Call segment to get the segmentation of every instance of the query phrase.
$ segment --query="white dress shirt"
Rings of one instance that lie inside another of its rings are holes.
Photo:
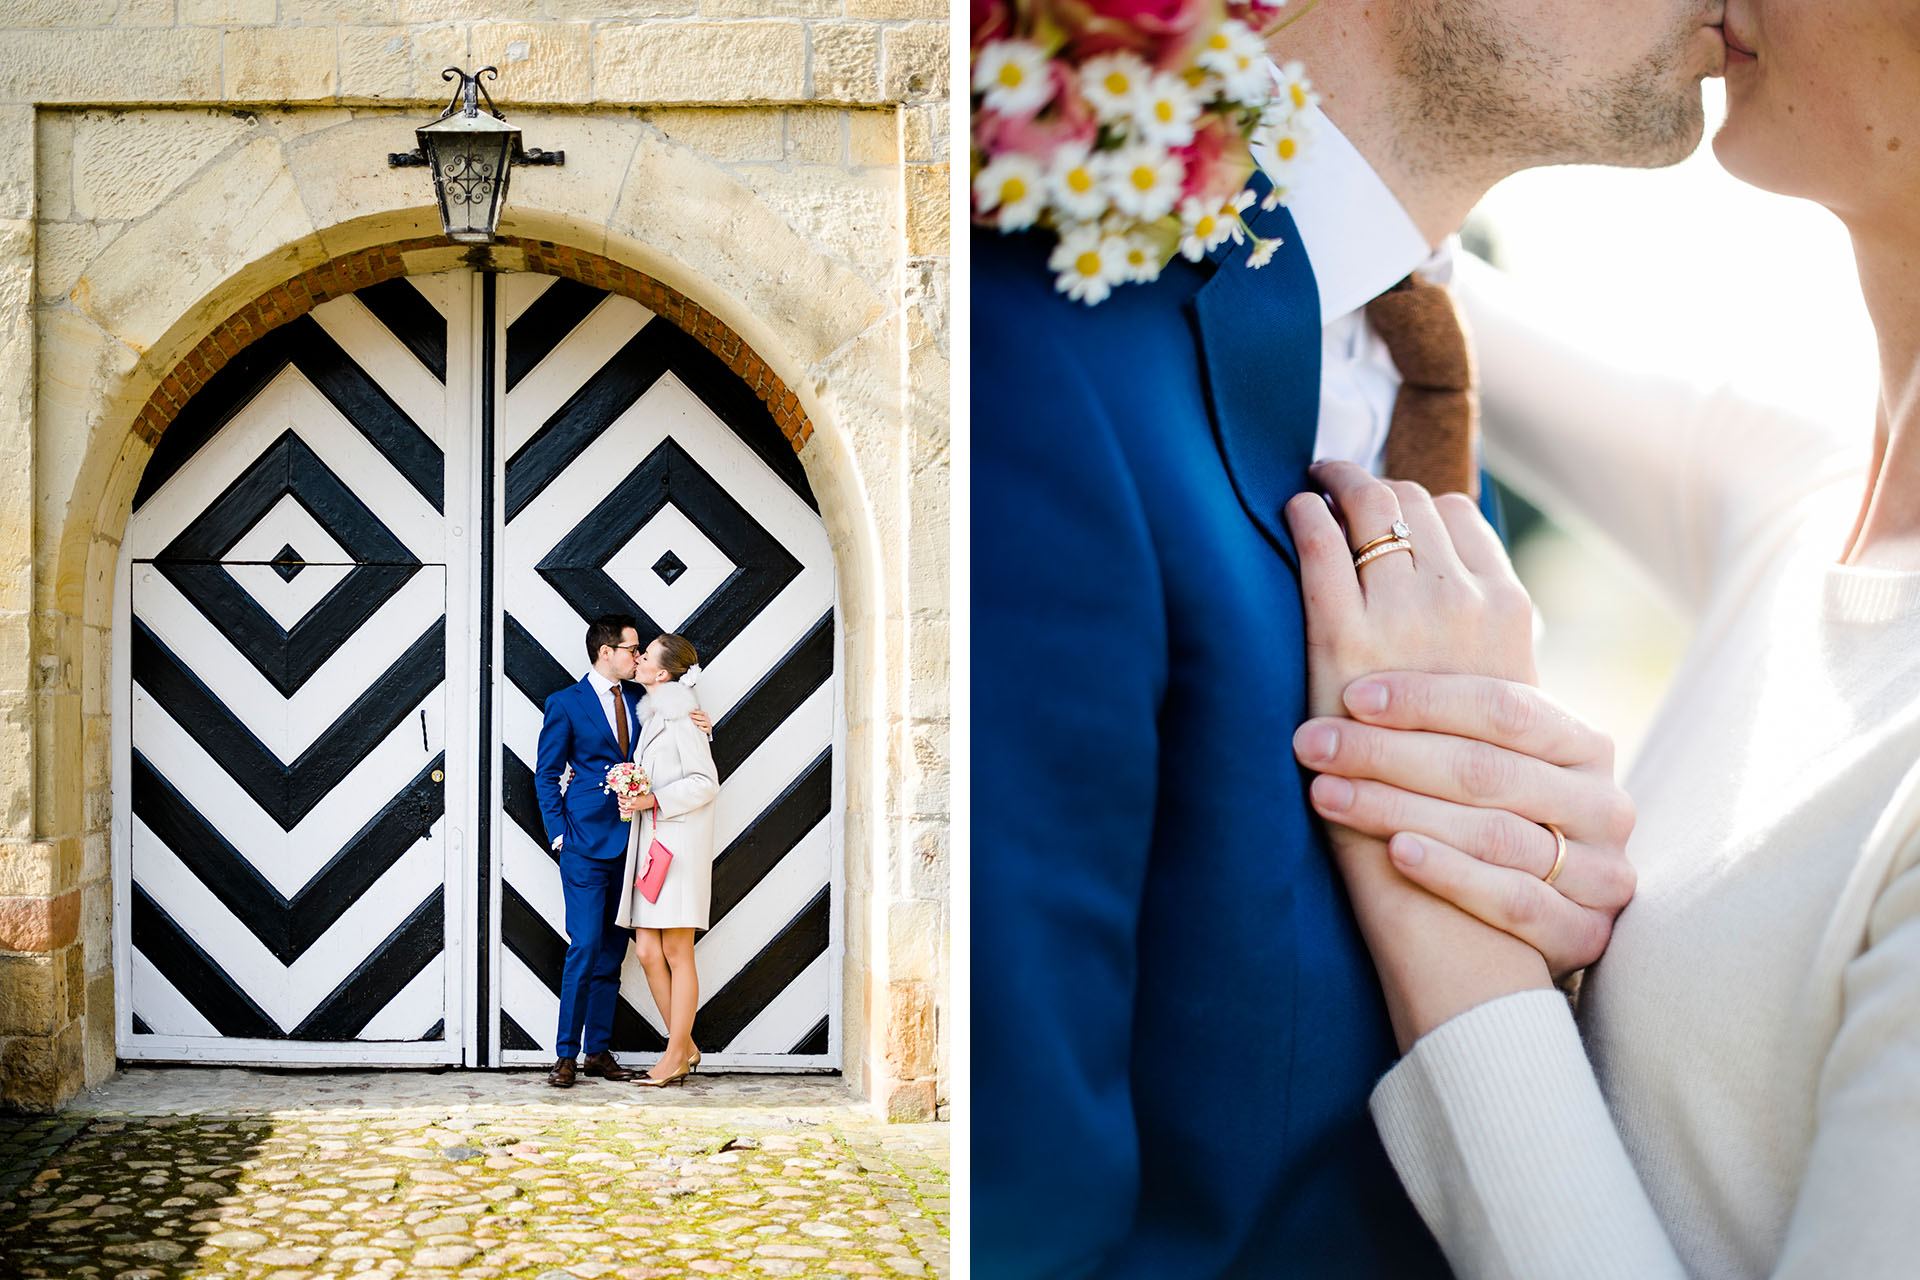
[[[1322,371],[1314,458],[1355,461],[1379,473],[1393,406],[1401,380],[1386,346],[1365,320],[1365,304],[1415,270],[1432,283],[1450,284],[1456,240],[1450,238],[1437,251],[1431,248],[1395,196],[1349,140],[1315,107],[1310,143],[1288,171],[1288,203],[1318,285],[1322,322]],[[1264,164],[1271,151],[1256,146],[1254,158]]]
[[[615,705],[612,690],[619,688],[621,682],[607,678],[594,669],[589,669],[586,676],[592,683],[598,697],[602,712],[606,716],[609,728],[617,745],[620,737],[615,716]],[[635,726],[629,717],[627,739],[630,748],[635,734]]]

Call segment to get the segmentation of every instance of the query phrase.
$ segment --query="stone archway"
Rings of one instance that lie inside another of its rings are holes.
[[[553,126],[620,134],[622,178],[594,210],[517,191],[522,223],[553,238],[511,235],[494,251],[503,265],[591,277],[623,292],[658,287],[663,313],[763,384],[821,499],[840,573],[846,651],[848,862],[845,1007],[847,1072],[854,1084],[905,1115],[930,1112],[935,1094],[934,973],[889,966],[889,938],[923,938],[928,902],[903,921],[892,909],[910,870],[896,782],[915,752],[903,732],[905,681],[897,638],[904,608],[896,593],[906,567],[880,531],[898,529],[888,435],[900,432],[908,322],[884,292],[823,254],[739,182],[638,122],[553,117]],[[390,143],[394,119],[370,116],[327,130],[287,130],[277,157],[261,138],[227,149],[100,255],[42,326],[44,433],[60,436],[43,469],[35,654],[45,676],[33,752],[47,860],[83,867],[77,879],[93,881],[108,862],[106,724],[99,691],[110,686],[111,616],[118,537],[153,438],[218,353],[317,300],[389,272],[427,271],[464,261],[462,252],[416,233],[425,213],[408,198],[348,199],[335,175],[339,152]],[[111,1065],[112,1039],[97,1015],[112,983],[90,963],[65,985],[79,1011],[49,1049],[49,1071],[76,1084],[83,1037],[90,1076]],[[104,935],[104,910],[77,891],[48,905],[50,962],[79,967],[64,949]],[[634,174],[683,201],[731,201],[740,214],[724,227],[630,200],[618,189]],[[191,278],[154,277],[152,262],[198,254]],[[894,1097],[897,1082],[913,1084],[904,1105]]]

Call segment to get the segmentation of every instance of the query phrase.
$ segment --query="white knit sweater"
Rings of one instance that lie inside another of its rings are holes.
[[[1697,614],[1697,636],[1627,783],[1641,814],[1630,850],[1641,880],[1604,959],[1586,977],[1578,1027],[1560,995],[1533,991],[1485,1003],[1426,1035],[1376,1089],[1372,1109],[1397,1169],[1462,1277],[1908,1277],[1920,1275],[1920,746],[1920,573],[1875,572],[1836,564],[1860,496],[1863,463],[1816,426],[1729,396],[1612,372],[1541,335],[1497,281],[1468,265],[1461,293],[1482,354],[1491,423],[1526,424],[1488,446],[1504,469],[1613,534]]]

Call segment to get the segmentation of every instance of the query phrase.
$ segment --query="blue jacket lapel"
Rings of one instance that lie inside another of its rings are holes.
[[[1305,487],[1316,434],[1321,366],[1321,331],[1317,285],[1293,220],[1284,206],[1262,213],[1255,204],[1252,225],[1257,235],[1283,240],[1269,264],[1255,270],[1245,266],[1252,244],[1229,247],[1221,256],[1216,271],[1191,302],[1216,439],[1243,507],[1280,554],[1297,570],[1297,557],[1282,514],[1285,503]],[[1255,190],[1264,195],[1265,177],[1256,174]]]
[[[617,740],[606,710],[599,704],[597,690],[591,676],[583,676],[576,686],[579,691],[579,702],[582,715],[598,728],[610,751],[617,755],[618,751]]]

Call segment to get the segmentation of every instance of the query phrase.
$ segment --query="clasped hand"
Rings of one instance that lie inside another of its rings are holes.
[[[1612,742],[1534,687],[1531,604],[1495,534],[1464,494],[1431,497],[1417,484],[1380,481],[1351,463],[1317,465],[1313,474],[1345,518],[1347,533],[1316,494],[1295,498],[1287,513],[1300,555],[1309,660],[1310,719],[1294,737],[1297,759],[1316,774],[1309,793],[1316,811],[1332,825],[1351,893],[1391,894],[1393,882],[1352,872],[1383,840],[1393,867],[1410,882],[1538,949],[1556,979],[1585,966],[1605,951],[1614,918],[1632,896],[1635,878],[1624,849],[1635,820],[1632,803],[1614,781]],[[1354,569],[1352,551],[1398,520],[1406,521],[1413,546]],[[1559,848],[1547,821],[1562,829],[1568,852],[1553,885],[1546,884]]]
[[[616,796],[622,818],[629,818],[639,813],[656,807],[656,801],[653,793],[649,792],[636,798],[632,798],[622,794]]]

